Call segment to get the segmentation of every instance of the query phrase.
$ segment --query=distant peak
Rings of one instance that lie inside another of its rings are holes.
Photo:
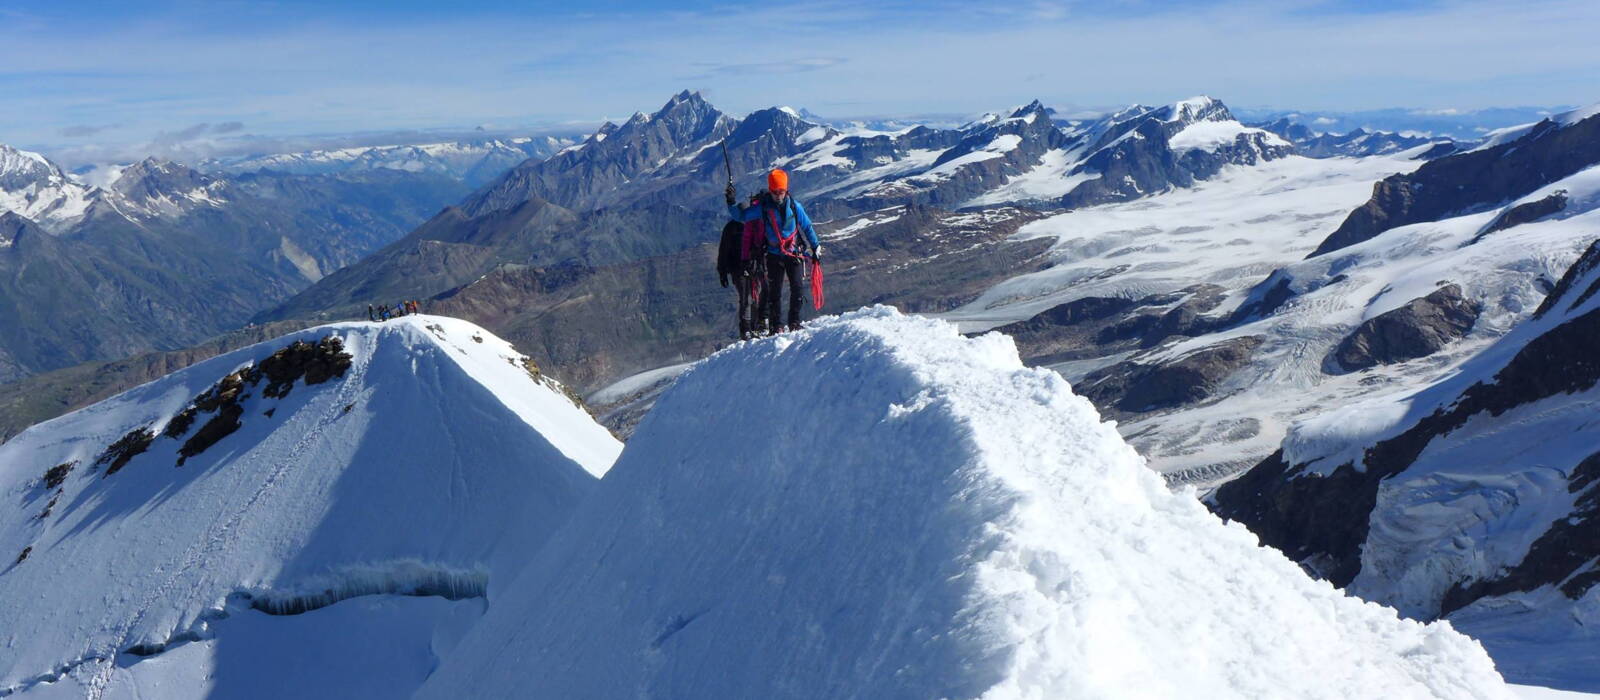
[[[1232,115],[1221,101],[1205,95],[1200,95],[1175,102],[1167,107],[1166,121],[1182,121],[1186,122],[1201,121],[1224,121],[1233,119]]]
[[[710,106],[698,91],[685,90],[673,96],[658,112],[654,116],[659,116],[683,109],[696,109]]]
[[[1009,118],[1016,119],[1026,119],[1030,121],[1035,118],[1042,116],[1049,117],[1053,111],[1048,108],[1039,100],[1036,99],[1031,102],[1013,111]]]

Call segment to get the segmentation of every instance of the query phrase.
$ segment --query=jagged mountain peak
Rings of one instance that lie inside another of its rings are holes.
[[[41,182],[53,177],[64,177],[60,168],[41,154],[12,147],[4,144],[0,144],[0,189],[16,189],[32,183]]]
[[[226,180],[218,178],[177,162],[149,157],[124,169],[106,188],[117,198],[117,210],[152,216],[170,216],[179,214],[199,205],[218,203],[228,184]]]
[[[118,177],[109,184],[110,189],[124,195],[130,196],[140,192],[156,189],[169,189],[176,186],[204,187],[218,181],[218,179],[185,165],[172,161],[149,157],[122,170]]]
[[[792,144],[799,142],[803,136],[815,129],[821,129],[821,133],[812,133],[807,141],[814,141],[832,136],[837,132],[831,128],[801,118],[796,110],[787,107],[775,106],[753,112],[740,121],[728,136],[729,148],[740,146],[770,135],[777,141]]]
[[[1231,121],[1235,118],[1221,100],[1204,95],[1200,95],[1175,102],[1163,108],[1161,118],[1166,121],[1190,123],[1202,121]]]
[[[688,115],[696,117],[702,117],[709,114],[722,114],[716,108],[704,99],[698,91],[685,90],[673,96],[658,110],[649,116],[652,121],[658,119],[669,118],[675,115]]]
[[[670,98],[667,104],[668,107],[679,104],[707,104],[702,95],[699,91],[695,90],[684,89]]]
[[[1028,118],[1033,115],[1046,116],[1051,116],[1055,111],[1046,107],[1040,100],[1036,99],[1031,102],[1023,106],[1016,109],[1011,113],[1010,118]]]
[[[64,228],[81,217],[85,209],[96,195],[96,191],[73,180],[57,165],[41,154],[0,144],[0,211],[14,211],[53,231]]]

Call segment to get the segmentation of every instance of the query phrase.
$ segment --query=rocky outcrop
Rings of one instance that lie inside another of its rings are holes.
[[[192,401],[189,406],[170,419],[162,434],[169,438],[181,440],[200,414],[211,414],[210,418],[179,447],[177,465],[182,466],[190,458],[199,454],[242,427],[243,403],[250,396],[248,390],[266,380],[268,385],[262,391],[263,398],[280,399],[286,397],[297,381],[304,379],[306,385],[316,385],[345,374],[354,358],[344,350],[340,337],[329,335],[314,343],[298,340],[256,363],[227,375]],[[263,412],[270,418],[275,406]]]
[[[1140,349],[1152,348],[1173,337],[1195,337],[1219,328],[1225,321],[1205,315],[1220,305],[1226,294],[1226,289],[1216,285],[1203,284],[1190,287],[1173,294],[1150,296],[1143,301],[1146,306],[1172,306],[1164,311],[1136,314],[1103,330],[1099,335],[1100,342],[1109,344],[1121,340],[1136,340]]]
[[[29,426],[88,405],[216,355],[301,330],[312,323],[305,321],[292,321],[253,326],[226,334],[195,346],[176,351],[145,353],[117,361],[90,363],[34,376],[4,387],[0,392],[0,444]]]
[[[136,456],[146,451],[153,442],[156,436],[149,428],[136,428],[109,445],[96,460],[95,467],[106,466],[105,476],[110,476],[123,468]]]
[[[1507,209],[1498,216],[1477,235],[1470,242],[1475,244],[1489,234],[1534,221],[1558,213],[1564,209],[1568,200],[1568,193],[1564,190],[1558,190],[1542,198],[1513,206]]]
[[[1127,414],[1144,413],[1190,404],[1212,397],[1223,381],[1248,362],[1254,351],[1265,339],[1260,336],[1248,336],[1229,339],[1191,352],[1174,360],[1147,364],[1131,361],[1120,363],[1091,373],[1075,388],[1099,407]]]
[[[46,490],[53,490],[60,486],[75,467],[78,461],[69,461],[55,466],[47,470],[43,478],[43,484]]]
[[[1431,355],[1469,332],[1481,311],[1482,306],[1465,298],[1459,285],[1448,284],[1425,296],[1411,301],[1400,307],[1373,317],[1363,322],[1335,348],[1330,358],[1336,363],[1330,368],[1345,371],[1355,371],[1381,365],[1393,364]]]

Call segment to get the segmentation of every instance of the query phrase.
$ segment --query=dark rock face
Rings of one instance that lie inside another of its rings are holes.
[[[1251,290],[1247,299],[1236,311],[1231,318],[1230,323],[1241,323],[1271,315],[1297,295],[1293,287],[1293,280],[1280,269],[1258,284]]]
[[[117,472],[136,456],[146,451],[155,439],[155,434],[147,428],[137,428],[123,436],[106,448],[95,462],[96,466],[108,466],[104,476],[109,476]]]
[[[91,404],[216,355],[303,329],[312,323],[306,320],[259,325],[233,332],[196,346],[177,351],[147,353],[118,361],[87,364],[34,376],[6,386],[0,394],[0,442],[34,424]]]
[[[1013,337],[1025,361],[1037,365],[1102,356],[1126,350],[1152,348],[1169,338],[1200,335],[1218,326],[1219,320],[1203,315],[1221,303],[1224,289],[1213,285],[1197,285],[1171,293],[1135,298],[1085,297],[1053,307],[1027,320],[1004,325],[993,329]]]
[[[1488,225],[1471,242],[1475,243],[1492,233],[1535,221],[1559,212],[1565,208],[1568,200],[1568,193],[1564,190],[1558,190],[1543,198],[1509,208]]]
[[[43,481],[44,487],[48,490],[52,490],[59,487],[78,463],[74,461],[57,465],[46,471]]]
[[[278,350],[257,364],[243,368],[224,377],[200,395],[169,421],[162,435],[172,439],[182,439],[200,414],[214,414],[180,446],[177,465],[182,466],[189,458],[199,454],[242,427],[241,418],[245,412],[244,401],[249,398],[249,388],[259,385],[263,379],[269,381],[262,397],[280,399],[286,396],[297,381],[303,378],[307,385],[315,385],[343,375],[350,366],[353,357],[344,351],[339,337],[329,335],[314,343],[298,341]],[[265,415],[270,418],[276,407],[266,409]]]
[[[1173,337],[1192,337],[1202,335],[1219,327],[1222,321],[1204,315],[1220,304],[1227,290],[1215,285],[1199,285],[1185,290],[1187,297],[1171,309],[1152,317],[1148,323],[1137,323],[1138,346],[1142,349],[1152,348]]]
[[[179,448],[178,466],[182,466],[187,459],[201,453],[225,437],[237,431],[242,425],[239,419],[243,414],[244,408],[235,402],[221,406],[214,417],[209,420]]]
[[[1307,257],[1326,254],[1370,239],[1391,228],[1481,210],[1518,198],[1600,161],[1600,117],[1593,117],[1564,127],[1551,120],[1542,121],[1520,138],[1487,149],[1456,154],[1430,161],[1411,173],[1393,175],[1375,184],[1372,198],[1355,211]]]
[[[1288,464],[1279,450],[1237,478],[1218,487],[1209,504],[1218,516],[1245,524],[1267,546],[1275,547],[1322,579],[1340,587],[1348,585],[1360,571],[1359,552],[1369,530],[1369,516],[1375,506],[1379,482],[1388,474],[1369,468],[1365,472],[1345,464],[1324,476],[1303,475],[1299,466]]]
[[[1121,363],[1089,373],[1077,389],[1098,406],[1110,408],[1127,414],[1142,413],[1195,403],[1212,396],[1221,383],[1246,363],[1265,338],[1258,336],[1248,336],[1228,340],[1200,349],[1175,360],[1160,364]]]
[[[1122,314],[1141,303],[1135,299],[1107,297],[1085,297],[1053,307],[1029,319],[1004,325],[993,330],[1013,337],[1025,361],[1031,364],[1046,364],[1072,359],[1088,354],[1099,354],[1102,349],[1093,336]]]
[[[1393,364],[1433,354],[1452,341],[1463,337],[1472,327],[1483,307],[1464,298],[1458,285],[1449,284],[1423,297],[1415,299],[1400,307],[1369,319],[1361,324],[1337,346],[1331,356],[1344,371],[1355,371],[1379,365]]]
[[[268,381],[268,385],[263,391],[263,396],[279,398],[287,396],[294,383],[303,377],[307,385],[319,384],[335,377],[342,377],[351,365],[352,356],[343,351],[342,340],[335,336],[327,336],[314,344],[299,340],[260,362],[260,372]]]

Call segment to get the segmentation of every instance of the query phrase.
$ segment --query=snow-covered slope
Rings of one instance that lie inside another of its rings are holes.
[[[964,340],[950,324],[877,308],[821,321],[800,333],[738,345],[695,366],[661,399],[592,498],[508,588],[493,590],[488,616],[453,650],[419,697],[992,698],[1265,697],[1510,698],[1482,649],[1446,625],[1419,625],[1318,583],[1237,525],[1223,525],[1189,494],[1173,493],[1056,373],[1023,368],[1011,340],[997,334]]]
[[[432,660],[481,610],[485,589],[503,582],[573,510],[620,451],[620,444],[509,345],[464,321],[417,315],[383,324],[347,323],[315,328],[212,359],[85,409],[32,428],[0,447],[0,535],[0,692],[34,696],[200,697],[208,694],[290,696],[306,674],[327,673],[323,693],[346,687],[409,692],[396,677],[418,681]]]
[[[1294,425],[1280,451],[1215,494],[1218,509],[1365,598],[1391,603],[1409,616],[1427,620],[1443,616],[1483,640],[1510,679],[1600,692],[1600,674],[1590,662],[1600,641],[1594,630],[1600,622],[1600,538],[1594,534],[1600,507],[1600,423],[1596,423],[1600,374],[1593,356],[1600,337],[1600,242],[1593,242],[1528,318],[1437,380],[1414,390],[1383,392]],[[1560,222],[1522,225],[1500,234],[1505,245],[1536,250],[1538,233],[1561,233]],[[1581,174],[1561,182],[1574,192],[1573,202],[1588,200],[1596,190],[1579,182]],[[1348,250],[1355,251],[1412,227],[1405,227]],[[1592,224],[1560,237],[1579,241]]]

